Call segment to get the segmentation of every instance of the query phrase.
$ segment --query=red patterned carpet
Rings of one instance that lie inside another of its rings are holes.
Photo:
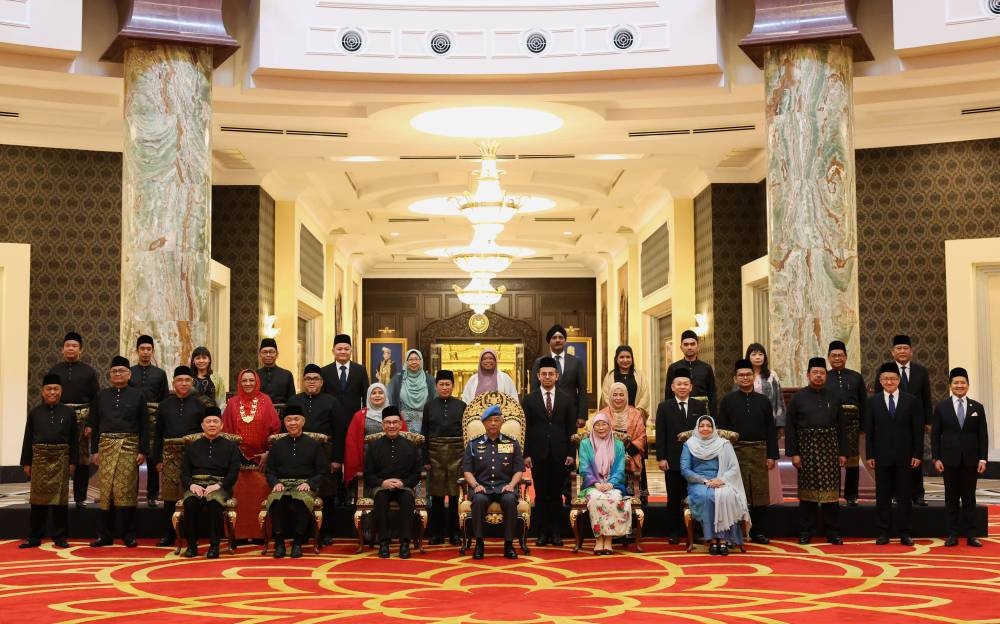
[[[777,541],[722,558],[653,540],[646,542],[646,552],[602,557],[555,548],[538,548],[514,562],[501,559],[497,542],[488,543],[487,558],[479,563],[458,555],[454,547],[435,547],[407,561],[378,559],[373,552],[354,556],[353,546],[342,539],[319,555],[278,561],[260,556],[257,547],[246,546],[215,561],[174,557],[171,550],[152,547],[90,549],[80,542],[62,551],[48,543],[40,549],[18,550],[16,541],[0,541],[0,623],[94,622],[136,623],[241,622],[267,623],[492,622],[603,622],[798,623],[869,622],[879,624],[926,622],[974,623],[1000,622],[1000,540],[991,537],[982,548],[944,548],[942,540],[920,539],[913,549],[895,544],[878,548],[869,540],[851,540],[843,547]],[[1000,509],[990,508],[991,535],[1000,534]]]

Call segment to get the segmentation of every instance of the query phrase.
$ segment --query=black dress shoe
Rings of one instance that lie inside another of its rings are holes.
[[[560,535],[556,535],[552,537],[550,541],[551,545],[558,547],[563,547],[564,543]]]
[[[728,545],[723,543],[718,545],[718,554],[722,556],[728,556],[729,552]]]
[[[958,538],[955,536],[950,536],[944,541],[944,546],[949,547],[953,547],[958,545]]]
[[[811,540],[811,536],[803,534],[799,536],[798,543],[801,545],[805,545],[809,544]]]
[[[34,548],[40,546],[41,541],[36,539],[27,539],[18,546],[19,549],[23,549]]]
[[[751,541],[755,543],[765,545],[769,544],[771,540],[765,535],[761,533],[756,534],[751,536]]]
[[[435,536],[428,539],[427,544],[430,545],[440,545],[444,543],[444,538],[440,536]]]
[[[158,501],[155,499],[148,499],[147,503],[150,508],[154,508],[158,507]]]
[[[124,545],[128,548],[136,548],[138,545],[137,539],[130,537],[123,540]]]
[[[718,555],[720,554],[719,549],[719,544],[713,543],[709,546],[709,554],[712,555]]]
[[[381,558],[390,558],[390,553],[389,542],[385,541],[380,542],[378,556]]]
[[[460,534],[456,533],[451,536],[451,537],[449,541],[451,545],[460,545],[462,542],[462,537]]]
[[[923,507],[927,507],[928,505],[927,501],[922,497],[914,499],[913,500],[912,502],[913,506]]]
[[[672,545],[675,545],[680,543],[680,538],[676,536],[672,536],[668,537],[668,543]]]
[[[982,542],[978,538],[974,537],[968,537],[967,540],[967,545],[971,547],[983,547]]]
[[[408,539],[401,540],[399,551],[399,557],[402,559],[409,559],[411,555],[410,544]]]
[[[834,535],[827,538],[828,543],[832,545],[843,545],[843,539],[839,536]]]
[[[849,507],[857,507],[859,503],[857,499],[847,499],[845,504]]]
[[[540,535],[536,540],[535,544],[540,547],[547,546],[550,542],[548,537],[544,535]]]
[[[277,559],[284,558],[286,553],[286,547],[284,541],[279,540],[275,544],[273,558]]]
[[[513,545],[513,541],[504,541],[504,552],[503,556],[507,559],[514,560],[518,559],[518,555]]]
[[[87,505],[88,504],[84,501],[78,501],[80,502],[75,502],[75,508],[79,510],[86,509]]]
[[[113,544],[113,540],[108,540],[103,538],[99,538],[89,543],[89,546],[93,548],[98,547],[109,546]]]
[[[297,542],[293,542],[291,547],[290,558],[301,558],[303,555],[302,549],[302,545]]]
[[[484,543],[482,539],[477,539],[475,543],[474,550],[472,558],[476,560],[480,560],[484,558]]]
[[[193,544],[186,548],[184,553],[184,557],[188,558],[192,558],[197,557],[198,553],[197,545]]]
[[[155,544],[159,547],[171,547],[175,545],[175,539],[168,537],[163,537]]]
[[[890,543],[890,537],[886,534],[880,534],[875,541],[875,545],[885,545]]]
[[[914,543],[911,537],[907,535],[902,535],[900,538],[900,544],[906,546],[912,546],[915,544]]]
[[[326,547],[334,543],[334,539],[333,535],[328,534],[324,534],[320,536],[320,546]]]
[[[54,546],[61,548],[68,548],[70,545],[65,538],[58,538],[54,540]]]
[[[206,558],[211,559],[215,559],[219,558],[220,554],[220,549],[218,543],[214,543],[210,545],[210,546],[206,554]]]

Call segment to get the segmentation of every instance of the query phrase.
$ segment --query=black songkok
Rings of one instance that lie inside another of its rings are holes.
[[[829,343],[828,353],[832,352],[836,350],[842,350],[846,353],[846,346],[844,342],[839,340],[834,340]]]
[[[453,382],[454,382],[454,373],[449,370],[442,369],[437,372],[435,379],[435,381],[447,380]]]
[[[174,370],[173,377],[185,376],[194,377],[194,376],[190,367],[183,365],[179,365]]]
[[[52,385],[62,385],[61,379],[59,375],[54,373],[50,373],[45,375],[43,379],[42,386]]]
[[[152,337],[146,334],[138,336],[136,344],[136,348],[144,344],[148,344],[154,347],[154,342]]]
[[[333,343],[334,345],[341,344],[346,344],[351,345],[351,339],[349,335],[345,334],[337,334],[334,339]]]
[[[130,363],[128,359],[120,355],[117,355],[112,358],[110,368],[121,367],[130,368]]]
[[[911,340],[908,335],[901,334],[893,336],[893,346],[902,345],[912,346]]]
[[[827,366],[825,358],[821,357],[813,357],[809,359],[808,366],[808,370],[817,367],[826,370]]]

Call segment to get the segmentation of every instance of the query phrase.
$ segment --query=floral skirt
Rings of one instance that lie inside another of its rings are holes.
[[[592,488],[586,495],[590,522],[595,536],[623,536],[628,534],[631,528],[632,515],[630,498],[624,498],[621,491],[613,489],[607,492],[601,492]]]

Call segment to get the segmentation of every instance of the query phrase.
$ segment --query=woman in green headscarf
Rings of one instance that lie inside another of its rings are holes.
[[[423,359],[419,349],[410,349],[406,354],[404,370],[394,376],[388,388],[389,403],[398,407],[408,430],[418,432],[422,430],[423,409],[426,403],[435,396],[435,382],[433,377],[423,369]]]

